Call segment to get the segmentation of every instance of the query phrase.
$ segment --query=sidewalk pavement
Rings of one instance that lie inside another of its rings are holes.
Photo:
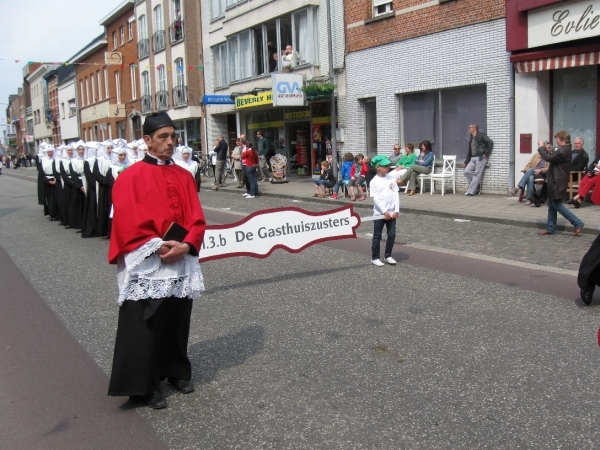
[[[431,196],[428,190],[422,194],[416,193],[413,197],[401,192],[400,197],[401,213],[406,213],[466,220],[499,223],[511,225],[544,229],[547,219],[547,208],[544,204],[538,208],[517,202],[519,197],[506,195],[483,194],[476,196],[464,196],[462,192],[453,193],[448,182],[445,196],[442,196],[439,190]],[[335,207],[351,202],[349,197],[344,198],[342,189],[337,200],[326,198],[322,199],[311,196],[315,193],[314,184],[310,178],[291,175],[288,183],[274,184],[267,182],[259,182],[259,191],[261,195],[313,202],[328,203]],[[583,232],[589,234],[599,234],[600,207],[588,202],[577,210],[566,204],[585,224]],[[372,199],[368,198],[364,201],[352,201],[359,214],[366,215],[372,211],[373,205]],[[227,178],[227,187],[219,188],[219,192],[241,194],[244,190],[235,188],[238,183],[231,178]],[[557,231],[572,231],[573,227],[559,213],[558,218]],[[208,178],[203,181],[202,189],[211,189],[213,180]]]

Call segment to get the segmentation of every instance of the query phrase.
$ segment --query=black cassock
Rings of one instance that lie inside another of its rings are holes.
[[[98,184],[97,219],[97,230],[98,236],[104,237],[109,235],[109,218],[112,201],[112,182],[113,184],[112,175],[110,168],[110,164],[104,175],[101,173],[99,161],[96,159],[93,170],[93,175]]]
[[[69,215],[71,227],[75,229],[81,229],[83,224],[83,216],[85,204],[85,194],[82,188],[84,187],[82,179],[83,171],[83,160],[72,160],[70,164],[70,170],[73,183],[73,189],[69,207]]]
[[[63,188],[64,201],[66,212],[66,214],[62,221],[64,226],[70,226],[71,221],[69,207],[71,200],[73,189],[73,181],[72,181],[69,168],[65,169],[64,164],[61,164],[60,167],[61,176]]]
[[[56,211],[59,222],[59,225],[64,225],[67,220],[67,206],[65,203],[65,198],[62,180],[62,177],[60,171],[62,164],[61,160],[56,160],[56,158],[53,162],[53,172],[56,183],[54,186],[55,194]]]
[[[193,299],[168,297],[163,299],[137,300],[139,301],[125,300],[120,308],[114,354],[108,394],[112,396],[126,396],[145,395],[159,389],[161,381],[168,377],[190,380],[192,375],[191,364],[187,355],[187,348]]]
[[[600,285],[600,235],[595,239],[587,252],[581,261],[577,279],[579,287],[584,290],[592,290],[595,286]]]
[[[90,163],[87,159],[84,163],[84,176],[86,181],[87,187],[84,210],[81,236],[85,238],[98,236],[97,227],[97,199],[96,182],[93,173],[93,167],[90,169]]]

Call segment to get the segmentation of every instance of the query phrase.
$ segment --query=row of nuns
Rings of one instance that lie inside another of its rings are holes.
[[[47,144],[41,144],[38,156],[38,201],[51,221],[58,221],[59,225],[78,230],[83,238],[94,237],[110,237],[110,218],[112,206],[112,188],[120,173],[132,165],[144,159],[148,148],[143,140],[128,143],[122,139],[100,142],[78,142],[57,147]],[[192,151],[189,147],[181,146],[175,150],[173,158],[174,162],[187,170],[195,178],[198,193],[201,181],[198,163],[192,160]]]
[[[110,235],[110,214],[112,203],[112,187],[120,172],[143,158],[146,148],[138,141],[128,144],[123,138],[112,141],[108,140],[101,143],[80,141],[64,146],[41,145],[38,157],[38,201],[44,208],[44,215],[49,216],[50,220],[57,220],[59,224],[76,230],[80,230],[82,237],[105,237]]]

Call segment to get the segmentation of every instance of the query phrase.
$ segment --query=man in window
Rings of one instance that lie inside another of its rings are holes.
[[[462,165],[465,167],[464,174],[468,182],[468,188],[465,194],[467,196],[477,195],[487,161],[493,147],[493,141],[485,134],[479,131],[478,124],[472,124],[467,128],[471,136],[469,142],[467,157]]]
[[[292,45],[287,45],[282,55],[282,72],[290,72],[293,68],[295,63],[300,60],[300,56],[298,52],[293,50]]]

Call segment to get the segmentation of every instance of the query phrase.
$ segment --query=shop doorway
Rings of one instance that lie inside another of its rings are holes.
[[[286,123],[286,142],[290,144],[286,146],[286,151],[285,155],[288,161],[288,170],[290,174],[296,174],[299,176],[312,176],[312,166],[313,164],[311,152],[311,134],[309,121]]]

